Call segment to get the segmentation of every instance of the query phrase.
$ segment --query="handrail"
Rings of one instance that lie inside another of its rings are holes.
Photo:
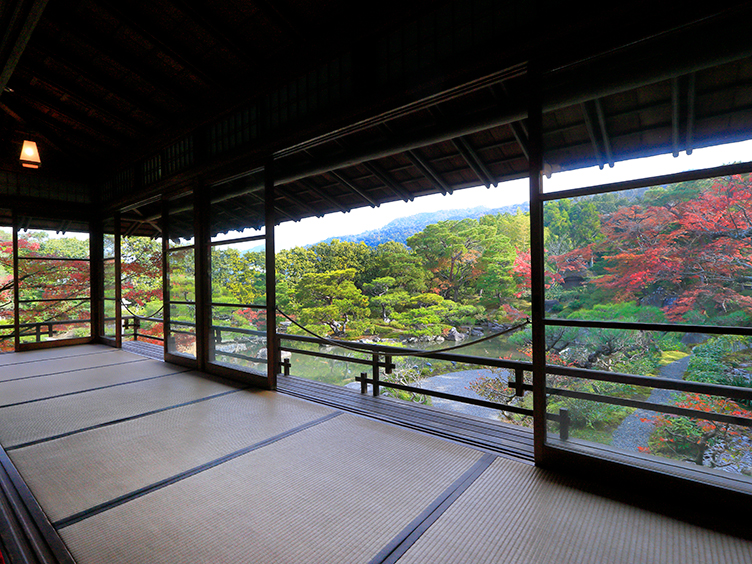
[[[374,368],[373,378],[364,373],[354,379],[361,383],[361,392],[365,393],[367,384],[373,385],[374,395],[378,395],[378,388],[382,386],[526,415],[532,415],[532,411],[516,406],[481,400],[381,380],[375,368],[388,367],[391,360],[388,355],[398,352],[409,355],[412,349],[376,344],[347,342],[349,350],[356,347],[373,356],[372,361],[316,351],[305,351],[280,345],[280,350],[361,364],[371,364]],[[584,379],[719,396],[739,400],[752,400],[752,389],[724,385],[627,374],[553,365],[547,364],[545,373]],[[717,422],[752,427],[752,419],[744,417],[625,398],[569,390],[547,386],[546,394],[580,399]],[[508,378],[507,385],[519,397],[534,387],[523,382],[522,373],[532,369],[531,363],[519,361],[506,361],[489,358],[443,353],[432,355],[420,351],[422,357],[457,361],[511,369],[515,370],[515,379]],[[333,339],[324,340],[309,336],[278,334],[279,339],[330,346]],[[568,410],[562,409],[559,414],[546,413],[547,419],[558,420],[563,427],[569,424]],[[290,363],[287,358],[283,363],[285,374],[289,374]],[[562,438],[568,437],[568,429],[561,428],[559,433]],[[379,361],[380,354],[388,357],[385,362]]]
[[[439,360],[446,360],[471,364],[481,364],[499,368],[516,369],[521,368],[528,371],[532,371],[532,363],[524,361],[515,361],[444,352],[433,353],[418,349],[385,345],[330,339],[323,341],[309,336],[285,334],[278,334],[278,338],[289,340],[321,344],[328,346],[332,346],[330,342],[345,344],[350,348],[360,348],[365,352],[369,352],[395,356],[400,355],[409,356],[413,353],[418,353],[424,357]],[[282,347],[285,351],[288,347]]]
[[[586,379],[672,390],[691,392],[728,397],[733,399],[752,400],[752,388],[745,388],[716,384],[670,379],[658,377],[642,376],[612,372],[551,365],[546,365],[547,373]]]

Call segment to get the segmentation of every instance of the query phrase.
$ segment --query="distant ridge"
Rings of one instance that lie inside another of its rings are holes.
[[[442,210],[435,212],[426,212],[396,219],[390,222],[381,228],[353,235],[346,235],[331,237],[322,241],[324,243],[329,243],[334,240],[353,242],[362,242],[371,247],[375,247],[382,243],[394,241],[406,244],[407,238],[421,231],[427,226],[442,221],[470,218],[476,219],[486,215],[507,214],[515,214],[520,209],[523,213],[529,211],[529,203],[523,203],[490,209],[483,206],[467,209]]]

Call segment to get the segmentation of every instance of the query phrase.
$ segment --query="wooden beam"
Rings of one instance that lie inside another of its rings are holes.
[[[614,167],[614,160],[611,148],[610,140],[605,119],[605,115],[599,99],[595,99],[594,102],[603,142],[606,158],[610,167]]]
[[[365,193],[364,191],[357,187],[351,182],[342,175],[334,170],[328,172],[339,182],[357,194],[367,202],[372,208],[379,207],[379,204]]]
[[[696,91],[696,73],[690,73],[688,77],[687,108],[686,139],[686,154],[691,155],[693,151],[694,139],[694,128],[696,115],[695,111]]]
[[[679,79],[674,77],[671,81],[672,100],[671,107],[672,111],[671,116],[672,146],[672,153],[674,157],[678,157],[680,151],[679,146],[680,129],[679,86]]]
[[[465,137],[460,137],[452,139],[452,143],[468,165],[478,177],[480,181],[486,188],[490,188],[494,183],[493,176],[486,166],[486,164],[472,147]],[[451,190],[448,192],[451,194]]]
[[[29,40],[41,17],[47,4],[48,0],[17,0],[16,4],[0,44],[0,94],[2,95],[27,45]]]
[[[395,195],[405,201],[405,202],[412,201],[414,198],[397,185],[377,163],[373,162],[364,162],[361,164],[382,183],[390,191]]]
[[[599,147],[595,129],[593,125],[593,120],[590,114],[590,110],[587,102],[580,103],[580,105],[586,127],[591,143],[596,160],[600,169],[604,168],[605,163]]]
[[[320,198],[326,201],[343,213],[349,213],[350,209],[344,206],[336,200],[317,188],[309,181],[305,179],[301,179],[296,182],[301,184],[309,191]]]
[[[103,6],[122,23],[143,37],[165,55],[186,69],[205,83],[215,88],[227,89],[235,87],[235,84],[222,81],[214,76],[197,62],[191,59],[183,53],[179,53],[161,38],[169,35],[151,26],[147,18],[142,13],[138,13],[134,7],[137,3],[120,1],[116,3],[104,0],[99,0],[99,4]]]
[[[436,184],[440,189],[443,195],[452,194],[452,188],[443,180],[435,169],[424,159],[416,151],[409,151],[405,153],[407,157],[420,172],[424,176],[430,181]]]

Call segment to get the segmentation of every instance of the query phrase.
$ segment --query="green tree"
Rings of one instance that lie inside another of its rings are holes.
[[[370,327],[367,318],[371,315],[368,306],[368,299],[353,283],[356,272],[354,268],[321,273],[311,273],[304,275],[297,285],[295,294],[301,322],[315,331],[325,330],[336,338],[361,334]]]
[[[407,239],[407,243],[423,260],[424,265],[433,273],[433,289],[445,298],[450,298],[455,302],[473,293],[475,280],[480,276],[479,262],[484,249],[495,234],[495,229],[488,225],[481,225],[474,219],[444,221],[427,226],[423,231]]]
[[[381,317],[384,322],[389,322],[390,318],[395,307],[406,302],[409,298],[409,294],[403,290],[394,290],[396,283],[395,277],[382,277],[376,279],[371,282],[364,284],[363,291],[369,297],[370,305],[380,309]]]

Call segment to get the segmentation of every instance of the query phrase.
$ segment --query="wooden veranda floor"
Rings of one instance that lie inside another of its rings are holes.
[[[752,542],[661,515],[596,494],[584,484],[536,468],[530,463],[378,420],[283,393],[252,390],[170,364],[102,346],[85,346],[0,356],[0,485],[0,539],[9,562],[21,562],[25,550],[33,561],[96,563],[254,562],[295,563],[379,563],[588,562],[739,563],[752,561]],[[300,382],[282,383],[281,387],[293,388]]]

